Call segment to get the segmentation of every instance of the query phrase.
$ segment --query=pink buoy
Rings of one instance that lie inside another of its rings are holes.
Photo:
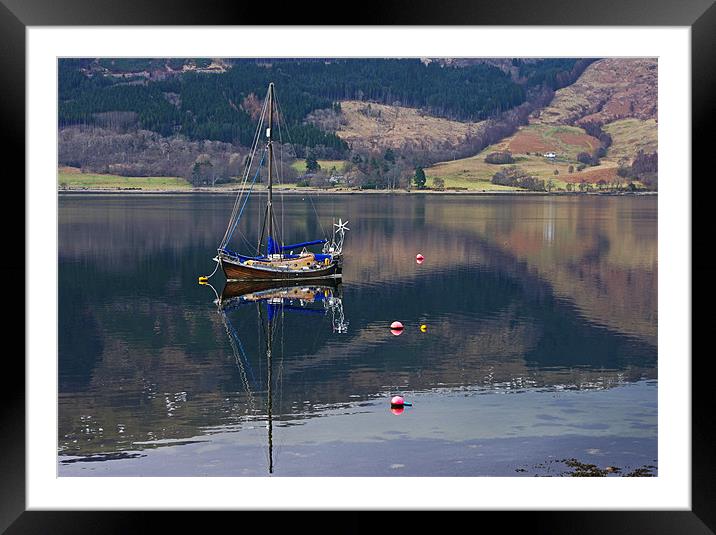
[[[390,407],[391,412],[396,415],[399,415],[403,413],[405,407],[413,406],[411,405],[413,404],[405,402],[402,396],[397,395],[391,398]]]
[[[424,256],[421,254],[417,254],[416,257],[416,263],[418,264],[422,264],[424,260]]]
[[[393,335],[397,336],[401,334],[402,334],[404,327],[402,323],[398,321],[394,321],[390,326],[390,330]]]

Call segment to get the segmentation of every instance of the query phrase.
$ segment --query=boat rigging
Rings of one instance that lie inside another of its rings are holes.
[[[343,255],[343,245],[348,222],[341,219],[333,225],[333,235],[330,241],[326,238],[287,244],[283,243],[283,235],[277,223],[273,204],[274,160],[274,128],[276,100],[273,81],[269,86],[243,179],[242,185],[236,198],[227,229],[219,246],[214,260],[222,269],[228,281],[257,280],[284,281],[342,277]],[[238,224],[265,159],[267,159],[267,199],[256,254],[241,254],[228,248],[229,243]],[[254,177],[250,185],[248,180],[253,163],[259,152],[259,141],[265,118],[268,122],[265,132],[265,142]],[[310,252],[307,247],[323,245],[322,251],[318,253]],[[200,281],[209,279],[201,276]],[[294,250],[301,251],[294,255]]]

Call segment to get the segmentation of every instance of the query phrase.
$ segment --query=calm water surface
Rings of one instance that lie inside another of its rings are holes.
[[[219,307],[213,288],[197,285],[197,277],[213,271],[211,258],[224,232],[234,199],[223,195],[61,195],[59,198],[59,400],[58,467],[60,476],[106,475],[347,476],[523,476],[572,474],[564,459],[620,468],[620,476],[640,467],[657,474],[657,197],[452,196],[358,195],[285,196],[276,200],[287,243],[323,237],[337,217],[348,219],[343,283],[337,288],[309,290],[272,308],[272,360],[267,362],[267,303],[225,299]],[[243,251],[256,242],[263,199],[251,199],[231,248]],[[390,410],[389,398],[399,393],[414,404],[399,415]],[[219,296],[225,284],[222,273],[210,279]],[[398,337],[387,327],[396,319],[406,326]],[[414,261],[417,252],[427,257],[421,266]]]

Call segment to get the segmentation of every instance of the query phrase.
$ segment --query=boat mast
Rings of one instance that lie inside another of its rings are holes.
[[[266,133],[268,140],[268,203],[267,207],[268,229],[268,239],[270,245],[274,239],[273,232],[272,192],[273,170],[273,146],[272,142],[273,138],[273,107],[274,95],[274,84],[272,81],[269,85],[268,96],[269,119],[267,132]],[[272,254],[271,246],[269,246],[268,254]]]

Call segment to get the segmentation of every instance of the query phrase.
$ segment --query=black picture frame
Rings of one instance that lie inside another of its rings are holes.
[[[713,0],[689,0],[680,2],[637,0],[540,0],[512,0],[439,3],[425,0],[400,1],[387,0],[375,5],[362,4],[349,15],[334,16],[334,20],[353,25],[456,25],[683,26],[691,28],[692,134],[692,174],[707,178],[709,147],[708,123],[712,120],[716,90],[716,7]],[[166,0],[139,1],[83,0],[0,0],[0,76],[2,80],[2,139],[7,155],[25,154],[25,32],[27,26],[142,25],[190,25],[317,24],[323,13],[337,15],[339,6],[321,1],[281,5],[269,20],[263,3],[236,3],[223,0],[180,4]],[[692,353],[692,508],[688,511],[574,511],[476,512],[478,521],[496,520],[514,531],[589,534],[594,533],[706,534],[716,532],[716,444],[711,409],[716,404],[709,371],[709,352]],[[0,532],[11,533],[118,533],[155,531],[168,532],[175,521],[188,528],[185,513],[25,511],[25,367],[17,352],[6,351],[0,402]],[[2,267],[6,282],[7,303],[13,303],[13,317],[24,319],[26,314],[15,305],[25,294],[26,279],[23,262],[9,262]],[[12,202],[21,212],[5,211],[5,247],[16,259],[28,249],[23,234],[17,232],[18,221],[24,221],[25,196],[22,203]],[[375,526],[370,513],[351,512],[331,529],[363,532]],[[422,525],[424,514],[401,515],[397,524],[402,531]],[[692,196],[692,214],[702,213],[708,196]],[[276,515],[269,521],[253,512],[249,518],[275,528]],[[25,176],[24,158],[14,158],[19,176]],[[692,240],[708,231],[692,223]],[[698,333],[694,326],[708,320],[693,316],[692,331]],[[707,297],[699,291],[700,301]],[[692,265],[692,277],[698,273]]]

